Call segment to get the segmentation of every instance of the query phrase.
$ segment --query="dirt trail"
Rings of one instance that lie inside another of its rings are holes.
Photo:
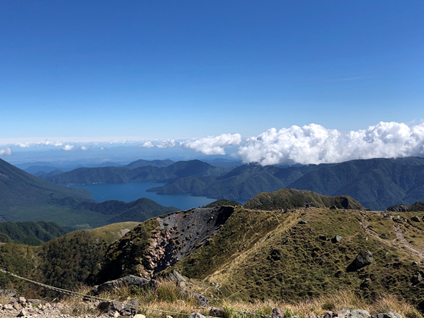
[[[423,251],[420,249],[415,248],[412,244],[410,244],[406,238],[404,236],[401,229],[400,230],[400,226],[397,225],[396,222],[394,222],[393,227],[395,233],[398,240],[404,244],[408,249],[416,253],[420,256],[421,259],[423,259],[424,257]]]
[[[394,239],[391,243],[386,240],[379,237],[378,233],[368,227],[369,223],[366,218],[366,215],[362,215],[362,219],[360,222],[363,229],[367,234],[376,238],[383,243],[387,245],[394,246],[398,246],[395,241],[397,240],[403,244],[405,248],[413,252],[414,253],[418,254],[421,259],[424,259],[424,250],[415,248],[404,236],[401,229],[400,228],[393,219],[393,217],[391,217],[391,218],[393,222],[393,228],[396,235],[396,239]],[[400,246],[399,246],[399,248],[404,248]]]

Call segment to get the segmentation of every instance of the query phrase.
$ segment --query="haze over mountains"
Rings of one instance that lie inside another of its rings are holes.
[[[216,167],[198,160],[187,161],[172,163],[168,161],[166,167],[152,164],[146,167],[146,161],[141,161],[143,166],[137,165],[137,161],[124,167],[112,167],[82,168],[61,174],[44,177],[48,181],[62,185],[77,184],[115,183],[141,181],[149,181],[166,182],[166,185],[149,189],[160,194],[180,194],[187,193],[198,196],[205,196],[218,199],[222,198],[239,201],[247,201],[260,192],[276,191],[282,188],[291,188],[309,190],[326,195],[349,195],[357,200],[366,207],[375,210],[383,210],[389,206],[397,204],[411,204],[424,198],[424,158],[409,157],[408,158],[355,160],[333,164],[306,165],[300,166],[262,166],[254,164],[243,165],[233,168]],[[163,161],[157,161],[164,165]]]

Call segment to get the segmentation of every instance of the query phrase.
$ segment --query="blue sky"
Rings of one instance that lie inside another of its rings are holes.
[[[379,122],[405,124],[417,133],[422,127],[424,116],[424,22],[424,2],[420,0],[402,1],[380,0],[331,1],[327,0],[265,1],[134,1],[35,1],[0,1],[0,146],[0,156],[12,153],[16,143],[39,142],[43,140],[67,142],[131,140],[138,141],[200,138],[230,134],[230,141],[222,147],[240,145],[248,137],[260,138],[273,127],[278,131],[295,126],[321,125],[327,131],[336,130],[345,134],[375,127]],[[399,154],[424,154],[419,132],[414,151]],[[211,154],[222,154],[217,150]]]

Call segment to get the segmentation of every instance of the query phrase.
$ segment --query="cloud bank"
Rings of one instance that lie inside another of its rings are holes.
[[[242,138],[240,134],[223,134],[215,137],[209,136],[203,138],[187,140],[181,143],[182,146],[187,149],[191,149],[202,153],[208,155],[225,155],[225,151],[224,148],[233,146],[241,144]]]
[[[0,149],[0,156],[4,156],[11,155],[12,153],[11,148],[7,148],[5,149]]]
[[[424,155],[424,123],[410,127],[403,123],[389,122],[381,122],[364,130],[345,132],[326,128],[316,124],[312,124],[301,127],[295,126],[278,130],[272,128],[255,137],[248,138],[245,143],[239,147],[237,154],[244,162],[249,163],[255,162],[264,165],[291,163],[309,164],[334,163],[357,159],[386,158]]]
[[[69,151],[75,148],[75,145],[72,145],[66,144],[62,149],[66,151]]]
[[[285,164],[309,164],[334,163],[357,159],[388,158],[415,156],[424,157],[424,123],[413,125],[394,122],[381,122],[376,125],[370,126],[366,129],[346,132],[334,129],[329,129],[317,124],[311,124],[300,127],[296,126],[280,129],[272,128],[254,137],[244,138],[239,133],[178,140],[174,139],[164,140],[141,140],[137,142],[133,141],[107,142],[107,148],[116,146],[121,148],[138,147],[143,148],[146,152],[151,148],[172,148],[176,147],[193,150],[206,155],[226,155],[229,151],[231,156],[239,158],[245,163],[258,163],[262,165]],[[106,141],[102,144],[90,142],[87,137],[87,141],[50,141],[46,140],[34,142],[20,141],[11,145],[5,145],[4,149],[0,149],[0,155],[11,155],[15,147],[22,148],[46,146],[62,149],[68,152],[80,150],[84,151],[100,149],[105,149]],[[141,158],[145,153],[140,153]]]

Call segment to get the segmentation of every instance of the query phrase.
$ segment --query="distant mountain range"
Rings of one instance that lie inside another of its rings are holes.
[[[90,198],[91,194],[88,190],[67,187],[51,183],[27,173],[0,159],[0,221],[20,222],[25,221],[40,221],[55,222],[60,226],[72,230],[76,229],[102,226],[108,224],[130,220],[140,222],[152,217],[162,214],[178,210],[176,207],[165,207],[149,199],[143,198],[128,203],[116,200],[99,203]]]
[[[121,183],[143,181],[171,182],[181,178],[192,176],[200,177],[209,176],[219,176],[229,171],[229,168],[217,167],[198,160],[185,161],[181,161],[174,163],[170,161],[155,161],[156,165],[149,164],[144,160],[138,160],[126,166],[120,167],[108,167],[86,168],[81,168],[53,176],[46,177],[45,180],[55,183],[64,185],[75,184]]]
[[[424,200],[424,158],[411,158],[355,160],[336,164],[328,164],[297,166],[263,166],[252,164],[244,165],[233,168],[218,167],[199,160],[182,161],[174,162],[170,160],[139,160],[122,167],[108,167],[80,168],[64,173],[53,171],[44,176],[45,181],[30,175],[3,161],[0,162],[0,216],[9,221],[55,221],[61,226],[67,226],[72,228],[98,226],[114,222],[130,220],[141,221],[155,215],[178,209],[174,207],[166,208],[146,199],[127,203],[115,201],[102,205],[89,198],[89,193],[84,190],[55,185],[111,183],[121,183],[141,181],[149,181],[162,182],[167,184],[148,190],[163,194],[187,194],[239,201],[247,201],[259,193],[275,191],[284,188],[308,190],[329,196],[348,195],[366,207],[375,210],[383,210],[390,206],[402,204],[407,205]],[[63,213],[72,213],[77,213],[73,218],[62,218]],[[105,205],[110,207],[106,213]]]

